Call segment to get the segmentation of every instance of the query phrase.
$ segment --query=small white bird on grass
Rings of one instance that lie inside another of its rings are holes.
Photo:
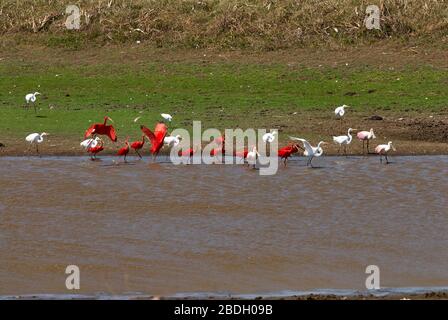
[[[183,138],[179,135],[175,135],[177,136],[171,136],[165,137],[163,143],[171,148],[173,147],[177,147],[180,143],[182,139]]]
[[[356,130],[358,129],[355,129],[349,128],[347,134],[348,135],[337,136],[333,136],[333,141],[337,144],[339,144],[338,154],[339,153],[342,146],[344,146],[344,153],[347,157],[347,153],[346,151],[347,147],[352,141],[352,137],[351,132]]]
[[[170,122],[172,121],[172,116],[169,114],[161,113],[161,117]]]
[[[28,151],[34,143],[36,147],[36,153],[40,155],[39,153],[38,144],[42,143],[44,140],[44,136],[48,136],[49,134],[45,132],[44,132],[40,134],[38,133],[33,133],[28,135],[25,139],[26,141],[30,143],[30,145]]]
[[[253,151],[248,152],[246,158],[247,163],[250,165],[252,164],[254,169],[255,167],[257,162],[257,158],[261,155],[258,152],[256,147],[254,146],[252,150]]]
[[[340,106],[336,108],[335,108],[334,112],[337,119],[338,118],[340,121],[340,129],[342,129],[342,118],[344,117],[345,113],[345,108],[350,108],[350,106],[348,106],[344,104],[345,105]]]
[[[378,145],[375,149],[375,153],[379,154],[380,156],[380,163],[382,163],[382,156],[384,155],[386,160],[386,164],[388,164],[389,163],[387,155],[391,148],[393,151],[397,151],[396,150],[391,141],[389,141],[388,144],[384,144]]]
[[[279,133],[276,131],[275,131],[271,133],[266,133],[262,136],[262,140],[266,143],[271,143],[275,140],[275,136]]]
[[[305,150],[303,154],[308,157],[307,166],[309,166],[313,167],[312,165],[312,161],[314,157],[319,157],[323,154],[323,150],[321,146],[328,143],[321,141],[320,141],[316,147],[311,146],[311,144],[306,140],[301,138],[291,137],[289,138],[292,140],[302,141]]]
[[[39,92],[33,92],[35,93],[30,93],[25,96],[26,104],[33,103],[35,113],[37,112],[36,109],[35,103],[37,99],[37,95],[41,95],[40,94]]]

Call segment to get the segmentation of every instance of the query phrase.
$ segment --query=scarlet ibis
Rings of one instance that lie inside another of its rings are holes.
[[[160,123],[157,123],[155,128],[154,133],[149,129],[146,127],[142,125],[140,127],[143,133],[148,137],[151,142],[151,147],[150,151],[153,156],[153,160],[154,160],[160,151],[160,150],[163,146],[163,142],[165,137],[167,133],[167,126],[162,122],[158,122]]]
[[[277,131],[275,131],[271,133],[266,133],[262,136],[262,140],[266,143],[267,141],[267,143],[271,143],[275,140],[275,136],[278,134]]]
[[[170,122],[172,121],[172,116],[169,114],[162,113],[161,116],[161,117]]]
[[[92,160],[97,160],[96,155],[100,152],[104,150],[103,143],[103,142],[99,137],[98,140],[94,140],[91,142],[96,142],[95,146],[90,145],[87,149],[87,152],[90,153],[91,159]]]
[[[393,151],[397,151],[396,150],[391,141],[389,141],[388,144],[383,144],[376,146],[375,151],[376,153],[380,155],[380,163],[382,163],[382,156],[384,155],[386,160],[386,164],[388,164],[389,163],[387,155],[391,148],[392,148]]]
[[[119,156],[124,156],[124,162],[127,162],[126,159],[128,152],[129,154],[130,146],[128,141],[129,139],[129,137],[127,137],[125,141],[125,146],[121,148],[120,148],[117,154]]]
[[[350,107],[344,104],[345,105],[340,106],[336,108],[335,108],[334,112],[336,117],[340,120],[340,130],[342,127],[342,119],[345,114],[345,108],[350,108]]]
[[[255,168],[257,160],[258,159],[256,158],[260,156],[257,150],[256,146],[254,146],[251,151],[247,153],[246,159],[249,165],[252,164],[254,168]]]
[[[323,150],[321,146],[322,145],[326,144],[326,142],[322,141],[318,143],[317,147],[313,147],[307,140],[301,138],[291,137],[290,138],[290,139],[300,141],[303,143],[305,150],[303,155],[308,157],[307,166],[311,166],[312,168],[312,161],[314,157],[319,157],[323,154]]]
[[[113,142],[117,142],[117,137],[115,129],[112,125],[107,125],[107,122],[109,119],[112,123],[113,121],[110,117],[106,116],[104,118],[104,123],[97,123],[90,126],[85,133],[85,134],[84,138],[88,138],[92,135],[105,135],[109,137]]]
[[[286,166],[287,159],[292,156],[292,154],[299,152],[300,149],[304,150],[303,149],[303,148],[296,144],[292,144],[284,147],[278,150],[278,156],[282,159],[284,160],[284,165]]]
[[[141,160],[142,158],[142,157],[139,151],[144,146],[145,140],[145,135],[142,135],[142,140],[140,141],[136,141],[131,144],[131,148],[135,150],[135,151]]]
[[[192,159],[190,158],[193,157],[196,152],[197,152],[198,148],[196,145],[194,148],[188,148],[188,149],[184,151],[180,150],[178,151],[178,155],[179,157],[183,157],[188,156],[188,159]]]
[[[48,136],[49,134],[45,132],[44,132],[40,134],[38,133],[33,133],[26,136],[25,140],[30,143],[29,150],[34,143],[36,147],[37,154],[39,154],[38,144],[42,143],[44,140],[44,136]]]
[[[244,161],[245,161],[249,152],[247,148],[244,148],[243,151],[234,151],[234,156],[237,157],[243,158],[241,159]]]
[[[37,99],[37,95],[41,95],[40,94],[39,92],[33,92],[35,93],[30,93],[25,96],[26,103],[29,104],[30,102],[34,104],[33,105],[35,113],[36,113],[36,108],[35,103]]]
[[[351,132],[358,129],[355,129],[349,128],[347,134],[348,135],[337,136],[333,136],[333,141],[337,144],[339,144],[338,154],[339,153],[342,146],[344,146],[344,154],[347,155],[346,149],[348,144],[349,145],[352,141],[352,137]]]
[[[94,139],[92,138],[87,139],[81,142],[80,145],[82,147],[87,150],[87,149],[91,148],[95,148],[101,140],[99,137],[95,137]]]
[[[170,147],[170,148],[175,147],[176,147],[180,144],[182,137],[179,135],[175,135],[177,136],[168,136],[164,138],[164,144]]]
[[[367,153],[369,153],[369,141],[376,138],[375,134],[374,133],[373,128],[371,128],[370,131],[361,131],[357,133],[357,138],[361,141],[363,142],[363,153],[364,155],[365,145],[366,140],[367,142]]]

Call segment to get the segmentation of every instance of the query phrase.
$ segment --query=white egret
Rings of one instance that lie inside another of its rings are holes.
[[[37,153],[39,154],[38,144],[42,143],[44,140],[44,136],[48,136],[49,134],[45,132],[44,132],[40,134],[38,133],[33,133],[26,136],[25,140],[30,143],[29,150],[33,144],[35,144]]]
[[[82,147],[87,150],[87,149],[91,148],[95,148],[100,143],[101,139],[100,137],[95,137],[94,139],[92,138],[87,139],[81,142],[80,145]]]
[[[164,138],[163,143],[171,148],[173,147],[177,147],[180,143],[182,139],[183,138],[179,135],[175,135],[177,136],[168,136]]]
[[[307,166],[309,166],[313,167],[312,165],[312,161],[314,157],[319,157],[323,154],[323,150],[321,146],[328,143],[321,141],[320,141],[316,147],[311,146],[311,144],[306,140],[301,138],[291,137],[289,138],[292,140],[302,141],[305,150],[303,154],[308,157]]]
[[[36,108],[35,103],[37,99],[37,95],[41,95],[40,94],[39,92],[33,92],[35,93],[30,93],[25,96],[26,103],[29,104],[30,102],[33,103],[35,114],[36,112]]]
[[[389,162],[387,156],[387,155],[391,148],[393,151],[397,151],[396,150],[391,141],[389,141],[388,144],[383,144],[379,145],[375,148],[375,152],[380,155],[380,161],[382,164],[382,156],[384,155],[386,160],[386,164],[390,163]]]
[[[342,146],[344,146],[344,154],[347,155],[346,151],[347,145],[349,145],[352,141],[352,137],[351,132],[356,130],[358,129],[355,129],[349,128],[347,134],[348,135],[337,136],[333,136],[333,141],[339,145],[338,153],[339,153]]]
[[[170,122],[172,121],[172,116],[169,114],[161,113],[161,117]]]
[[[350,106],[348,106],[344,104],[345,105],[340,106],[336,108],[335,108],[334,112],[337,119],[338,118],[340,121],[340,129],[342,129],[342,119],[345,114],[345,108],[350,108]]]
[[[262,140],[266,143],[271,143],[275,140],[275,136],[279,133],[276,131],[275,131],[271,133],[266,133],[262,136]]]
[[[254,146],[251,151],[247,153],[246,160],[250,166],[251,163],[255,169],[257,158],[258,157],[260,156],[258,152],[256,147]]]

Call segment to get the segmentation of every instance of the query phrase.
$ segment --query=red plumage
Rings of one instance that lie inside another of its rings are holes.
[[[105,135],[109,137],[113,142],[117,142],[117,137],[115,129],[112,125],[107,125],[107,120],[110,120],[110,118],[106,116],[104,119],[104,123],[97,123],[92,125],[86,130],[84,138],[88,138],[92,135]]]
[[[167,133],[167,126],[163,123],[159,122],[156,126],[154,132],[154,133],[149,129],[146,127],[142,125],[141,128],[142,132],[148,137],[151,142],[151,147],[150,152],[155,155],[157,155],[162,147],[163,147],[163,142],[165,137]]]

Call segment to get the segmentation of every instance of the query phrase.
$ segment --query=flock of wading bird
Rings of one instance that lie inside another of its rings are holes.
[[[161,116],[164,120],[157,123],[153,131],[142,125],[140,126],[142,133],[141,140],[130,142],[127,136],[123,147],[118,150],[117,156],[124,156],[124,163],[131,149],[133,149],[138,157],[142,159],[141,151],[145,144],[146,137],[151,144],[150,152],[153,156],[153,162],[161,150],[165,146],[169,148],[177,147],[180,144],[182,137],[178,135],[174,136],[168,135],[168,129],[166,122],[172,122],[172,116],[168,114],[162,113]],[[96,160],[99,153],[104,150],[104,142],[100,136],[107,136],[112,142],[117,142],[117,136],[115,128],[108,121],[114,122],[110,117],[106,116],[103,123],[97,123],[90,126],[85,132],[84,139],[80,144],[90,156],[91,160]],[[306,139],[289,136],[291,142],[286,146],[278,150],[278,155],[286,166],[287,160],[294,154],[302,152],[303,156],[308,157],[307,166],[312,166],[312,160],[316,157],[320,157],[324,153],[322,146],[328,143],[321,141],[316,146],[312,146]],[[347,147],[351,144],[353,139],[352,133],[358,129],[348,128],[347,135],[333,136],[333,142],[339,145],[338,154],[343,149],[344,155],[347,156]],[[245,149],[241,151],[234,151],[233,156],[243,159],[247,164],[251,164],[255,167],[259,154],[255,145],[251,150]],[[363,143],[363,155],[366,149],[369,154],[369,142],[376,138],[373,129],[367,131],[358,131],[355,137]],[[388,155],[391,149],[395,151],[393,144],[390,140],[387,144],[381,144],[376,146],[374,152],[380,156],[380,161],[382,164],[384,158],[389,164]],[[43,142],[47,132],[30,134],[26,137],[26,141],[30,143],[29,151],[32,145],[35,145],[37,154],[39,154],[39,144]],[[225,140],[223,136],[214,140],[220,147],[210,150],[210,156],[214,157],[220,154],[225,156]],[[334,109],[335,117],[340,120],[340,127],[342,131],[342,120],[349,106],[343,105]],[[190,158],[199,150],[198,146],[184,150],[179,150],[178,154],[180,157],[185,156]],[[264,134],[262,138],[265,143],[272,143],[276,138],[278,131]],[[31,102],[35,101],[36,93],[27,96],[26,100]],[[140,117],[134,120],[135,123]],[[295,141],[301,142],[301,145]]]

